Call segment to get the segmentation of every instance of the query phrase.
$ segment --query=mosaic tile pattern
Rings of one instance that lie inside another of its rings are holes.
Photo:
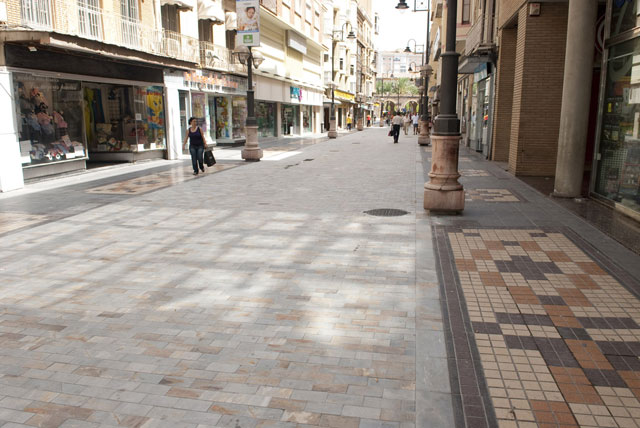
[[[13,212],[2,212],[0,215],[0,234],[2,234],[44,222],[48,220],[48,216]]]
[[[460,172],[461,176],[466,177],[490,177],[491,175],[487,170],[469,169],[460,169],[459,173]]]
[[[448,228],[440,227],[436,235],[439,256],[443,262],[443,277],[448,309],[451,337],[449,349],[456,356],[457,376],[452,382],[460,392],[458,407],[462,426],[541,427],[599,426],[640,427],[640,299],[629,290],[639,290],[638,283],[621,273],[610,274],[615,265],[603,267],[608,261],[598,259],[569,231],[506,229]]]
[[[113,194],[132,195],[145,193],[175,185],[179,183],[201,177],[209,173],[222,171],[237,166],[234,164],[217,164],[212,167],[207,167],[206,173],[196,176],[194,176],[190,167],[182,169],[176,169],[155,174],[151,174],[136,178],[93,188],[86,191],[87,193],[102,194]]]
[[[510,191],[506,189],[465,189],[465,197],[467,201],[474,201],[497,202],[521,202],[520,198]]]

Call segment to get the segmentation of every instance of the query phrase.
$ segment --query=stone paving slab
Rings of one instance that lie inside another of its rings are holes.
[[[300,154],[283,160],[251,164],[111,202],[53,221],[2,235],[0,247],[0,426],[83,427],[106,426],[151,427],[384,427],[409,428],[444,420],[449,426],[453,416],[446,373],[444,335],[431,244],[430,220],[421,209],[420,189],[424,181],[417,138],[401,138],[401,144],[393,144],[382,129],[365,131],[307,147]],[[363,212],[375,208],[396,208],[410,212],[402,217],[373,217]],[[95,201],[96,194],[87,194],[77,202]]]

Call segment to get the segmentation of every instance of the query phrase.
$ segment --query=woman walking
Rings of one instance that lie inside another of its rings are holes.
[[[197,120],[195,117],[191,117],[188,122],[189,126],[183,145],[186,149],[187,141],[189,141],[189,149],[191,157],[193,170],[193,175],[199,175],[198,167],[203,172],[205,172],[204,165],[204,152],[207,147],[204,135],[201,129],[197,124]]]

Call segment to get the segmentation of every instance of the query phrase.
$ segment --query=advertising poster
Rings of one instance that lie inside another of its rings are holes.
[[[260,9],[259,0],[236,0],[237,28],[237,43],[249,47],[260,46],[259,33],[259,13]]]

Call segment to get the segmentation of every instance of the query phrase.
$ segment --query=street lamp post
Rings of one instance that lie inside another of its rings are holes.
[[[235,52],[240,62],[247,65],[248,73],[247,108],[247,116],[245,124],[245,128],[246,136],[245,145],[241,153],[242,158],[246,161],[259,161],[263,156],[263,150],[259,147],[258,140],[258,130],[257,121],[255,115],[255,107],[252,68],[254,67],[257,69],[264,59],[260,54],[254,54],[251,47],[242,47]]]
[[[428,16],[427,22],[426,45],[426,49],[423,50],[423,68],[421,71],[421,77],[423,78],[424,86],[424,94],[422,98],[422,103],[421,107],[422,113],[420,119],[420,134],[418,140],[419,145],[430,145],[429,128],[430,117],[428,112],[429,100],[428,94],[429,88],[429,81],[431,73],[429,69],[430,43],[430,16]],[[425,11],[430,15],[431,11],[429,7],[423,8],[418,8],[418,1],[414,0],[413,12],[420,12]],[[403,11],[411,8],[407,5],[406,0],[400,0],[396,7],[396,9]],[[407,49],[410,51],[408,42]],[[421,5],[425,4],[421,1]]]
[[[330,124],[330,128],[328,134],[328,138],[337,138],[336,120],[334,103],[335,105],[335,48],[338,42],[344,41],[344,35],[345,27],[349,27],[349,32],[346,39],[352,40],[356,38],[351,25],[349,22],[345,22],[342,26],[340,30],[332,31],[332,46],[331,69],[331,101]],[[336,39],[338,34],[340,35],[340,40]]]
[[[381,90],[380,111],[380,120],[379,127],[383,127],[383,118],[384,98],[384,81],[386,73],[382,73],[381,80]]]
[[[431,137],[433,144],[430,178],[429,182],[424,184],[424,208],[431,211],[461,212],[464,208],[465,197],[463,186],[457,181],[460,176],[458,170],[459,142],[461,137],[460,130],[460,122],[456,112],[456,101],[457,93],[456,89],[458,70],[458,54],[455,49],[456,37],[457,0],[447,0],[447,11],[446,50],[442,55],[442,71],[440,112],[434,122],[434,131]]]

